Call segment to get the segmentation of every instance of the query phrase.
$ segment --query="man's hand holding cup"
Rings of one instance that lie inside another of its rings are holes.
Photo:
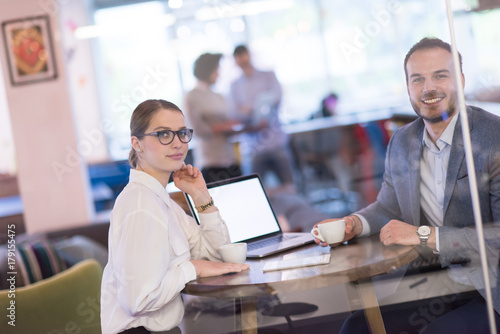
[[[360,219],[356,216],[350,215],[352,216],[347,216],[341,219],[331,219],[325,220],[315,225],[311,231],[316,243],[323,247],[329,246],[334,247],[361,234],[362,230],[362,224]]]

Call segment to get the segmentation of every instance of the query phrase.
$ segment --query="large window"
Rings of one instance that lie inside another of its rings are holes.
[[[165,12],[163,3],[157,2],[149,2],[138,4],[97,10],[94,16],[96,27],[99,27],[96,46],[97,50],[96,64],[102,111],[105,120],[109,119],[113,124],[112,130],[109,134],[108,143],[112,159],[125,159],[130,147],[129,130],[130,115],[138,103],[150,98],[167,98],[177,102],[182,99],[182,88],[179,84],[179,75],[174,45],[169,37],[168,27],[171,23],[170,18]]]
[[[476,75],[467,77],[470,81],[471,89],[469,90],[471,99],[483,99],[498,102],[500,102],[500,66],[498,66],[498,61],[500,53],[500,29],[492,29],[490,27],[499,26],[500,18],[500,9],[478,13],[470,13],[471,36],[475,42],[475,47],[470,49],[470,59],[475,59],[475,61],[469,63],[470,67],[475,67]]]
[[[449,34],[444,3],[431,0],[394,1],[390,0],[359,0],[354,7],[349,1],[301,1],[285,0],[231,1],[172,0],[143,2],[104,8],[98,6],[93,15],[98,32],[94,36],[97,72],[103,117],[112,121],[115,126],[109,136],[110,155],[114,159],[125,159],[129,148],[128,123],[133,108],[146,98],[162,98],[170,100],[182,106],[184,94],[194,87],[195,82],[192,72],[194,60],[203,52],[219,52],[225,55],[221,62],[221,71],[215,90],[226,95],[230,84],[240,73],[233,62],[231,54],[235,45],[245,43],[250,46],[256,67],[275,71],[284,89],[282,116],[283,122],[296,122],[308,119],[311,114],[319,109],[321,99],[330,92],[336,92],[340,98],[338,113],[354,113],[408,105],[402,61],[407,50],[423,36],[434,36],[449,42]],[[474,60],[465,62],[464,70],[467,77],[466,94],[474,99],[495,91],[490,87],[498,86],[499,69],[496,65],[500,49],[498,29],[491,29],[500,15],[500,10],[478,12],[468,11],[468,1],[454,1],[458,47],[465,59]],[[107,2],[95,1],[99,6]]]

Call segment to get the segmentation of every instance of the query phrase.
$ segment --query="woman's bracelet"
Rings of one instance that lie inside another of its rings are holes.
[[[212,198],[211,198],[209,202],[200,206],[196,207],[195,209],[200,213],[204,211],[213,206],[214,206],[214,202]]]

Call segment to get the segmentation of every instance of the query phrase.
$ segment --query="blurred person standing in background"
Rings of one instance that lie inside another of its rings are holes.
[[[185,96],[185,110],[190,124],[193,128],[197,139],[196,146],[194,150],[194,159],[197,166],[201,169],[203,176],[207,183],[232,177],[240,176],[242,172],[236,158],[235,151],[232,144],[228,141],[228,137],[234,133],[233,127],[237,122],[231,120],[227,103],[223,96],[211,90],[211,86],[215,84],[219,75],[219,64],[222,54],[203,53],[194,63],[194,75],[197,79],[196,86]]]
[[[291,162],[288,152],[288,136],[283,132],[279,118],[279,109],[282,97],[282,90],[274,72],[257,70],[252,64],[250,54],[245,45],[238,45],[233,52],[236,65],[242,69],[242,75],[231,84],[230,97],[232,110],[239,119],[246,125],[248,129],[252,128],[256,131],[247,131],[245,138],[242,143],[242,155],[251,159],[251,171],[259,174],[263,179],[268,171],[273,171],[282,185],[293,185]]]

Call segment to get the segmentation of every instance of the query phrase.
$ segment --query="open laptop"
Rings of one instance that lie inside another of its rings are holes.
[[[248,244],[247,258],[259,258],[314,242],[310,233],[283,233],[280,227],[258,174],[252,174],[207,184],[208,189],[228,228],[231,242],[244,242]],[[192,213],[199,225],[199,217],[191,197],[185,194]]]

